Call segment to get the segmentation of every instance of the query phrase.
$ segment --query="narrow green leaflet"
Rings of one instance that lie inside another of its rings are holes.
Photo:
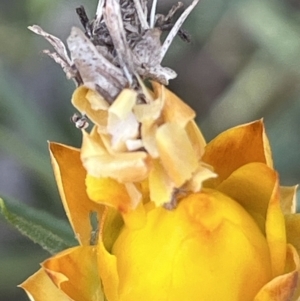
[[[26,236],[52,254],[54,254],[60,251],[78,244],[70,227],[67,223],[45,212],[31,208],[23,204],[8,200],[5,202],[0,198],[0,212],[10,224],[17,228],[22,234]]]

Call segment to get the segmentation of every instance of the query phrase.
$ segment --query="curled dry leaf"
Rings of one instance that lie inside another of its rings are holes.
[[[83,7],[76,9],[85,30],[83,33],[79,28],[73,28],[67,42],[72,57],[69,58],[66,48],[60,39],[48,33],[36,25],[28,27],[34,32],[46,38],[52,45],[56,52],[44,51],[62,66],[68,78],[73,78],[78,85],[83,84],[90,88],[98,91],[109,103],[114,101],[123,88],[130,87],[140,92],[144,89],[140,85],[139,76],[143,79],[152,79],[165,85],[172,79],[176,77],[176,72],[167,67],[162,67],[161,63],[174,38],[178,34],[184,36],[181,26],[187,17],[195,7],[199,0],[195,0],[186,9],[175,23],[171,23],[175,13],[182,5],[180,4],[173,6],[167,15],[156,13],[156,1],[152,1],[152,6],[149,14],[147,8],[147,1],[143,0],[128,1],[124,0],[119,1],[109,0],[105,1],[99,1],[95,19],[89,20]],[[165,30],[170,30],[163,44],[161,42],[161,33]]]

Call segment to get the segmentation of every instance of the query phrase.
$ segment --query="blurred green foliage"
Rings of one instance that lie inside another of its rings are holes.
[[[202,0],[184,26],[192,35],[192,44],[185,44],[178,37],[163,64],[177,70],[178,76],[169,87],[197,111],[199,123],[208,141],[226,128],[264,117],[273,152],[275,165],[281,176],[281,180],[284,185],[293,185],[300,182],[300,117],[300,6],[298,0]],[[0,0],[0,190],[2,198],[7,195],[36,208],[43,209],[63,219],[65,218],[54,181],[47,149],[47,140],[52,140],[76,146],[80,146],[80,134],[68,120],[74,111],[70,103],[70,97],[74,87],[72,82],[67,81],[60,67],[43,54],[41,50],[51,48],[46,41],[27,30],[27,26],[37,24],[65,41],[72,25],[80,26],[74,9],[83,4],[92,18],[98,1],[79,0]],[[8,301],[28,299],[16,285],[24,280],[38,268],[38,263],[49,255],[7,226],[4,221],[0,220],[0,299]],[[173,4],[171,0],[164,0],[159,3],[160,8],[165,11]],[[185,5],[192,1],[186,0]]]

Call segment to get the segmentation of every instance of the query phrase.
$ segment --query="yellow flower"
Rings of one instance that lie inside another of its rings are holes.
[[[168,301],[217,301],[277,301],[298,300],[300,293],[299,277],[300,217],[295,212],[295,187],[280,187],[278,175],[273,168],[270,149],[262,120],[229,129],[207,144],[194,121],[195,112],[164,86],[177,74],[169,68],[161,66],[162,60],[176,33],[188,41],[188,35],[180,31],[181,25],[199,0],[194,0],[174,24],[162,45],[160,39],[162,28],[171,25],[173,16],[182,4],[174,5],[167,15],[156,14],[156,0],[148,12],[144,1],[99,1],[95,19],[89,21],[83,7],[77,9],[85,32],[73,27],[67,42],[71,58],[62,42],[37,26],[29,27],[32,31],[43,36],[54,46],[56,53],[46,51],[79,86],[73,94],[72,103],[83,116],[75,115],[76,126],[82,129],[83,140],[80,150],[55,143],[50,144],[51,159],[64,207],[79,244],[56,255],[42,263],[41,269],[21,285],[33,301]],[[86,132],[87,118],[94,123],[92,130]],[[146,88],[143,80],[148,80],[150,88]],[[98,225],[91,219],[97,215]]]
[[[201,133],[195,125],[193,111],[176,96],[161,85],[153,83],[153,91],[145,89],[146,101],[139,104],[136,92],[125,89],[111,106],[100,95],[84,87],[77,88],[73,97],[73,103],[80,111],[84,111],[95,125],[91,133],[83,132],[83,144],[81,150],[54,143],[50,144],[51,156],[57,182],[66,212],[80,245],[60,253],[45,261],[40,270],[21,285],[33,301],[98,301],[102,300],[115,301],[177,301],[181,300],[276,301],[296,300],[300,297],[299,282],[299,245],[300,217],[295,212],[295,187],[280,187],[277,173],[273,169],[270,149],[262,121],[257,121],[227,130],[206,145]],[[99,219],[99,236],[97,241],[91,240],[93,230],[90,221],[90,212],[96,212]],[[120,129],[125,129],[124,135],[120,134]]]

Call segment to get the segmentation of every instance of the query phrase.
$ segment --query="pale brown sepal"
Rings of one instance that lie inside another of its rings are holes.
[[[290,262],[290,266],[293,269],[287,272],[287,273],[282,275],[275,278],[269,282],[260,290],[256,296],[253,301],[290,301],[295,300],[294,298],[296,294],[297,287],[299,276],[299,257],[296,250],[292,245],[288,245],[287,252],[287,261]]]
[[[281,186],[280,189],[280,201],[282,210],[284,214],[295,213],[296,213],[296,193],[298,186],[299,185],[294,185],[296,186]]]

